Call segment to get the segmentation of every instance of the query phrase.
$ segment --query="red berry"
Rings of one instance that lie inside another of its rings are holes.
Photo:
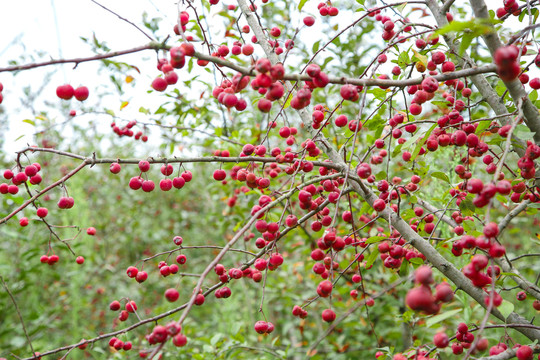
[[[89,95],[89,91],[87,87],[83,86],[81,86],[74,90],[74,94],[73,94],[78,101],[83,101],[87,99]]]
[[[328,322],[332,322],[336,319],[336,315],[334,311],[330,309],[324,309],[322,313],[322,317],[323,321]]]
[[[516,356],[518,360],[532,360],[533,358],[533,352],[532,348],[526,345],[522,345],[517,349],[516,354]]]
[[[173,302],[177,301],[179,297],[179,293],[176,289],[172,288],[170,288],[165,291],[165,297],[169,302]]]
[[[56,93],[59,98],[66,100],[68,100],[72,98],[74,94],[74,90],[72,86],[68,84],[63,85],[59,86],[58,86],[56,90]]]
[[[385,201],[381,199],[376,199],[373,204],[373,208],[378,212],[380,212],[384,210],[386,206],[386,205]]]
[[[41,218],[45,218],[46,217],[48,213],[48,209],[43,207],[39,207],[36,212],[37,216]]]
[[[306,16],[303,20],[304,24],[309,27],[313,25],[315,22],[315,18],[314,18],[311,16]]]
[[[449,344],[449,339],[445,332],[439,332],[434,335],[433,342],[436,347],[440,348],[444,348],[448,346]]]
[[[110,166],[110,172],[114,174],[118,174],[121,170],[121,165],[118,163],[112,163]]]
[[[158,77],[153,80],[151,85],[154,90],[162,92],[163,91],[165,91],[168,85],[167,81],[163,78],[162,77]]]

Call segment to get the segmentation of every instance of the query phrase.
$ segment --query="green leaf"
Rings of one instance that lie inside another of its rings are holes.
[[[398,65],[403,68],[407,66],[410,62],[410,59],[407,51],[402,51],[399,55],[397,61]]]
[[[366,261],[366,268],[369,268],[375,261],[376,260],[379,253],[378,249],[377,247],[373,247],[371,252]]]
[[[473,214],[475,210],[475,206],[472,202],[472,195],[468,195],[462,200],[459,206],[459,207],[461,211],[464,215],[468,216]]]
[[[288,97],[283,108],[286,109],[289,107],[293,96],[292,92],[291,92]]]
[[[314,53],[318,51],[319,49],[321,40],[316,41],[313,45],[312,50],[313,54]]]
[[[302,9],[307,1],[308,0],[301,0],[298,6],[298,9],[299,11],[302,10]]]
[[[519,275],[515,273],[509,272],[503,272],[499,275],[503,276],[507,276],[518,277]]]
[[[449,311],[448,311],[444,313],[434,316],[426,320],[426,327],[430,327],[447,319],[452,317],[457,314],[461,312],[461,309],[457,309]]]
[[[466,33],[462,38],[462,39],[459,50],[459,54],[461,55],[465,52],[472,42],[472,40],[476,37],[475,35],[470,33]]]
[[[538,94],[537,90],[533,90],[529,95],[530,100],[533,102],[537,100],[538,98]]]
[[[436,106],[440,108],[441,109],[448,109],[448,102],[438,100],[440,101],[432,101],[431,104]]]
[[[420,150],[427,140],[432,131],[439,125],[437,124],[433,124],[431,128],[424,134],[423,133],[424,136],[422,140],[418,142],[412,155],[412,159],[415,160],[418,155],[420,151]]]
[[[217,332],[210,340],[210,344],[215,347],[218,342],[222,339],[223,335],[224,334],[218,333]]]
[[[412,264],[416,265],[420,265],[424,264],[424,260],[420,259],[422,258],[418,258],[414,257],[416,258],[412,258],[408,261]]]
[[[534,136],[534,135],[527,126],[522,124],[523,125],[517,125],[514,131],[514,135],[515,135],[519,138],[526,141],[527,140],[532,140]]]
[[[379,171],[381,172],[377,173],[375,177],[377,181],[379,181],[385,179],[386,179],[387,175],[385,171]]]
[[[33,126],[35,126],[35,122],[32,120],[28,119],[24,119],[23,121],[22,119],[22,122],[27,123]]]
[[[404,3],[396,7],[396,10],[401,13],[402,13],[407,4],[407,2],[404,2]]]
[[[502,304],[498,307],[497,308],[502,314],[503,315],[505,319],[513,312],[514,308],[514,304],[506,300],[503,300]]]
[[[490,126],[491,122],[490,120],[485,120],[487,121],[481,121],[478,125],[477,130],[476,128],[475,134],[479,135],[480,134]]]
[[[155,111],[154,115],[155,114],[159,114],[166,113],[167,111],[166,109],[161,106]]]
[[[382,240],[386,239],[388,237],[380,236],[374,236],[372,237],[371,237],[366,240],[366,244],[370,244],[374,243],[379,242]]]
[[[454,21],[436,31],[437,34],[440,35],[446,34],[452,32],[464,32],[466,31],[472,34],[474,37],[486,34],[495,31],[492,25],[497,24],[503,21],[492,19],[482,19],[478,18],[466,22]]]
[[[431,176],[439,179],[444,181],[448,183],[450,183],[450,179],[449,178],[445,173],[441,172],[434,172],[430,174],[432,175]]]

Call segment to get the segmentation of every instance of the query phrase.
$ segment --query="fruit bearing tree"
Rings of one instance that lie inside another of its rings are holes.
[[[95,36],[79,34],[90,49],[78,58],[55,58],[44,53],[18,58],[0,69],[0,102],[12,127],[2,134],[14,144],[22,108],[31,108],[32,117],[22,120],[36,129],[26,146],[3,145],[0,220],[1,245],[0,260],[0,357],[18,359],[121,359],[125,358],[264,359],[533,359],[540,350],[540,325],[535,317],[540,309],[540,215],[540,127],[538,14],[538,0],[457,1],[417,0],[394,2],[364,0],[335,2],[259,0],[188,0],[173,4],[158,4],[158,18],[127,19],[121,11],[93,1],[110,20],[122,23],[148,39],[132,49],[113,49]],[[41,89],[28,88],[17,79],[47,69]],[[68,80],[86,71],[100,83],[99,87]],[[64,68],[67,81],[46,85],[58,68]]]

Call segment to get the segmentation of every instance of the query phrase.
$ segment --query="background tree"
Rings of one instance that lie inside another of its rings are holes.
[[[121,12],[96,3],[150,41],[126,50],[111,49],[104,40],[81,33],[94,55],[50,60],[47,54],[25,55],[0,69],[0,99],[11,128],[6,136],[0,217],[1,247],[0,356],[22,359],[129,358],[135,349],[141,358],[335,358],[422,359],[445,358],[532,359],[540,333],[535,316],[540,307],[538,236],[540,130],[538,66],[537,1],[506,0],[490,11],[483,0],[462,2],[428,0],[391,3],[365,1],[333,3],[263,1],[227,3],[201,1],[175,4],[174,24],[143,14],[140,21],[125,18]],[[17,80],[23,74],[68,63],[75,65],[68,78],[94,64],[100,87],[60,83],[38,89],[27,87],[16,101]],[[18,102],[34,115],[22,121],[36,128],[31,145],[14,149]]]

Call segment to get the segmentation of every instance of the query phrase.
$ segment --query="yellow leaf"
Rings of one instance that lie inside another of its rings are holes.
[[[423,65],[427,67],[428,60],[426,56],[419,53],[414,49],[412,49],[415,56]]]
[[[134,79],[135,78],[130,75],[129,75],[127,76],[126,77],[126,83],[131,83]]]
[[[129,103],[128,101],[124,101],[121,103],[120,110],[121,110],[125,108]]]

